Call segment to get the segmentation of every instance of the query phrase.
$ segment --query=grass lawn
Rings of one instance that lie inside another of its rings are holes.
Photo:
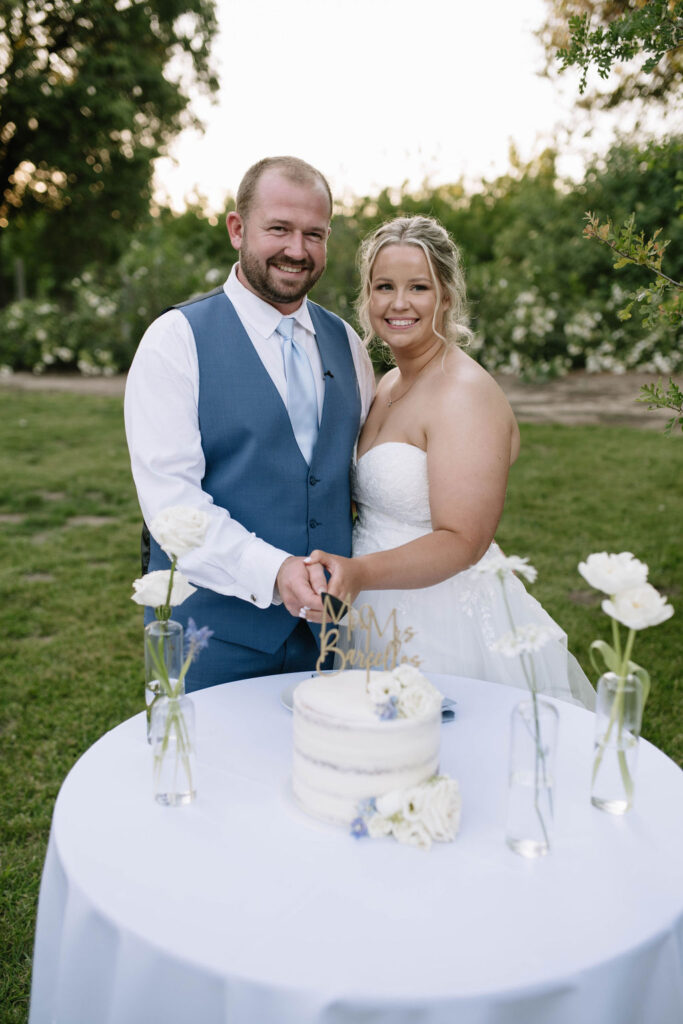
[[[129,472],[120,399],[0,390],[0,745],[2,924],[0,954],[0,1006],[5,1024],[25,1021],[27,1014],[35,909],[54,800],[62,780],[77,758],[103,733],[142,708],[142,611],[129,600],[132,579],[138,575],[139,512]],[[608,620],[599,609],[600,598],[575,571],[578,562],[592,552],[629,550],[650,565],[650,581],[670,598],[678,612],[670,621],[638,635],[634,655],[652,674],[652,692],[645,714],[643,734],[683,766],[683,653],[681,635],[683,560],[683,440],[627,428],[524,426],[522,454],[511,475],[508,500],[497,538],[506,552],[529,556],[540,576],[532,591],[568,632],[571,647],[592,680],[596,680],[586,652],[593,638],[610,639]]]

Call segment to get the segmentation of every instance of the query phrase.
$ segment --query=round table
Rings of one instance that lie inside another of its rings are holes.
[[[509,712],[525,694],[513,688],[456,677],[431,676],[444,694],[457,700],[457,719],[443,726],[441,769],[459,780],[463,799],[461,831],[454,844],[435,844],[429,852],[384,840],[357,839],[305,816],[290,799],[291,718],[279,697],[294,675],[231,683],[194,694],[199,754],[197,802],[186,807],[161,807],[151,800],[152,759],[141,714],[110,731],[82,756],[65,780],[56,804],[39,901],[30,1024],[288,1024],[584,1024],[680,1024],[683,1014],[683,772],[659,750],[641,741],[634,810],[621,819],[598,811],[589,802],[593,714],[561,702],[554,845],[551,855],[532,862],[513,854],[504,843]]]

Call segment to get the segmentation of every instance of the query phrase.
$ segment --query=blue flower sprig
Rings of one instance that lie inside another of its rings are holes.
[[[360,802],[357,808],[358,812],[358,816],[352,820],[350,827],[351,835],[355,838],[362,838],[368,835],[367,820],[377,813],[376,798],[368,798]],[[396,698],[391,699],[396,701]]]

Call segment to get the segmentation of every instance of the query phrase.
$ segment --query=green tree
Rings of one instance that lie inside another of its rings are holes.
[[[215,0],[72,0],[0,0],[0,229],[11,236],[2,246],[4,257],[22,252],[22,235],[31,252],[48,253],[49,267],[36,266],[59,284],[95,258],[112,261],[122,252],[133,229],[148,210],[153,162],[182,128],[197,123],[190,110],[189,86],[213,92],[218,86],[210,64],[210,43],[216,29]]]
[[[589,68],[594,65],[602,78],[608,78],[614,66],[638,59],[639,67],[621,76],[621,81],[606,94],[594,95],[588,103],[614,107],[635,98],[654,98],[662,102],[676,99],[680,95],[683,73],[683,0],[616,0],[549,0],[552,15],[544,29],[547,47],[552,48],[558,41],[561,30],[557,20],[568,17],[566,45],[558,47],[555,57],[562,71],[574,65],[582,69],[580,92],[584,91]],[[655,326],[659,319],[675,327],[683,324],[683,284],[663,268],[663,258],[670,239],[660,238],[661,228],[648,237],[632,210],[620,226],[611,217],[604,222],[602,213],[588,210],[584,235],[609,247],[613,252],[615,269],[636,265],[648,269],[655,279],[644,289],[639,287],[629,295],[620,315],[623,320],[630,318],[634,306],[639,309],[645,326]],[[683,177],[679,170],[679,195]]]
[[[546,21],[538,33],[546,52],[546,73],[573,67],[581,69],[580,92],[584,94],[590,70],[594,68],[603,80],[611,76],[609,91],[589,89],[580,104],[584,107],[610,109],[639,100],[664,104],[680,96],[683,84],[683,0],[593,0],[547,0],[548,10]]]

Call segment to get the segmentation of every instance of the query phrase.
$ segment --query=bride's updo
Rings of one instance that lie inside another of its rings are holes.
[[[465,284],[459,251],[445,228],[434,218],[419,215],[411,217],[401,217],[380,226],[361,243],[358,259],[361,283],[359,296],[356,306],[358,317],[364,336],[363,341],[368,344],[374,336],[369,314],[372,274],[375,260],[380,250],[387,245],[415,245],[420,247],[424,252],[439,299],[435,310],[433,327],[436,335],[448,345],[458,345],[467,344],[473,334],[468,325]],[[443,334],[436,330],[436,320],[441,307],[441,299],[445,294],[450,302],[444,312]]]

